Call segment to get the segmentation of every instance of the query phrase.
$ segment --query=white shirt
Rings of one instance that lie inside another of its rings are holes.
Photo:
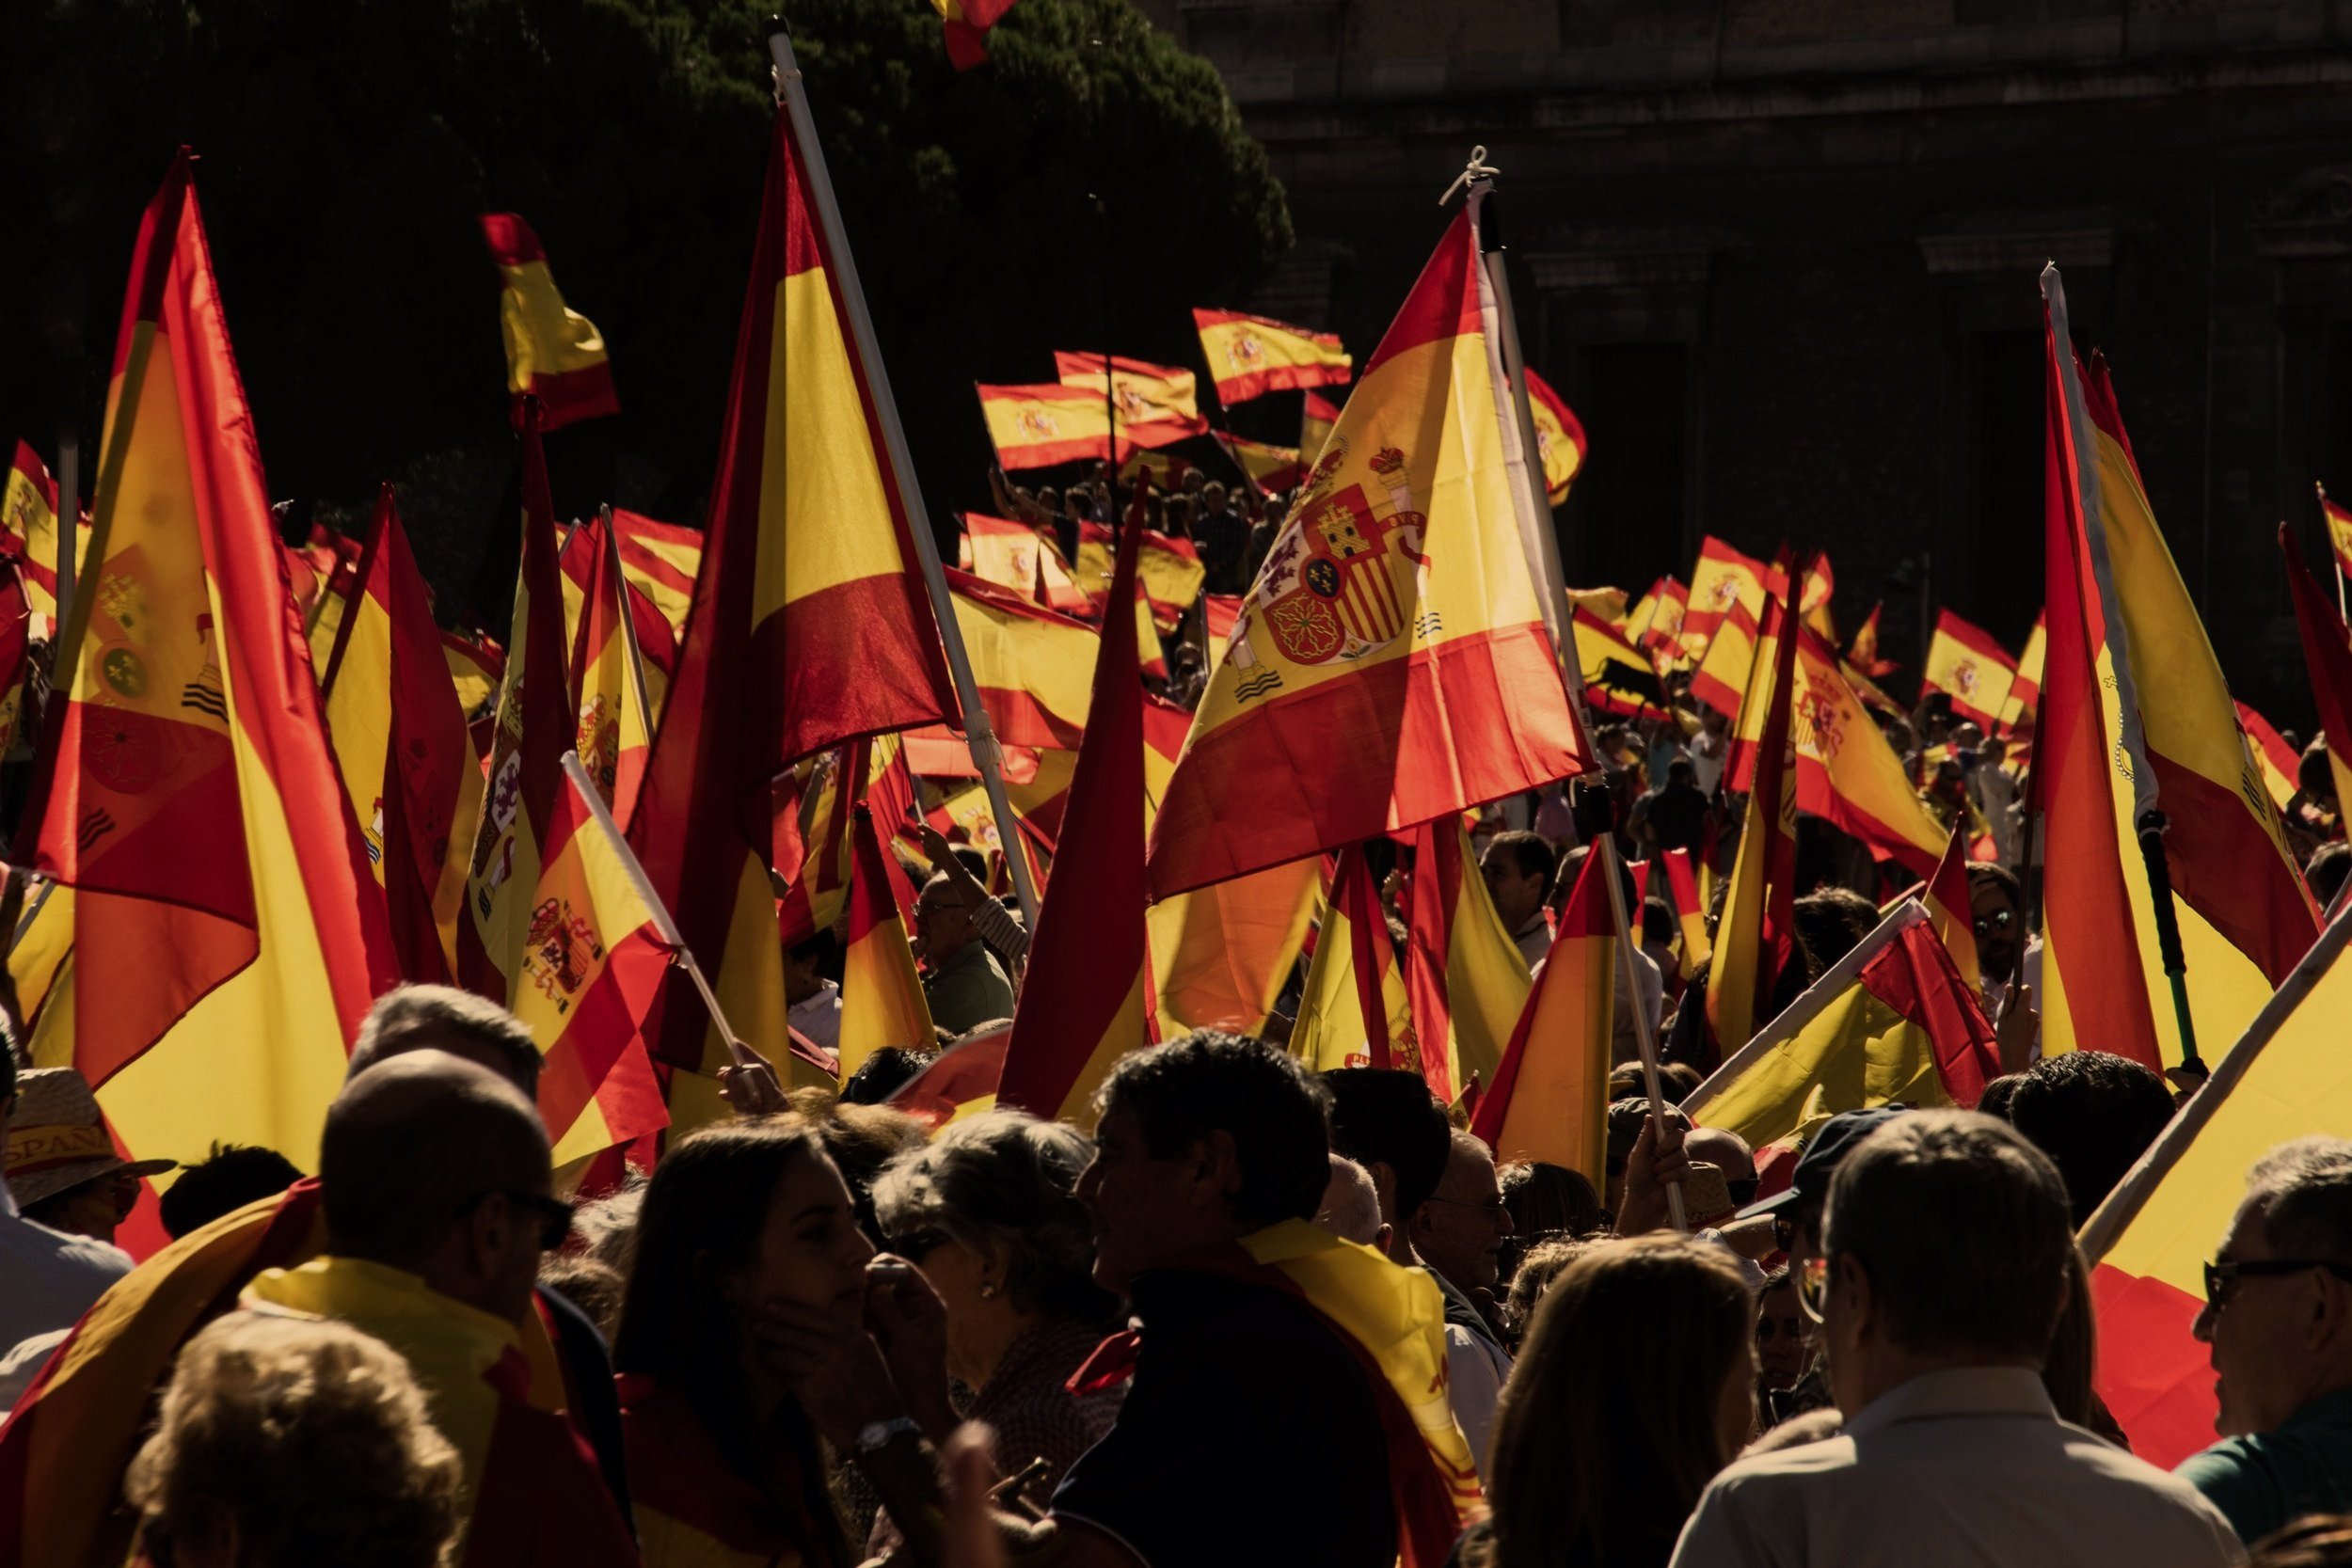
[[[840,1026],[841,1000],[838,985],[829,980],[819,980],[818,992],[788,1007],[788,1025],[814,1043],[829,1051],[837,1050]]]
[[[29,1338],[72,1325],[119,1278],[132,1271],[134,1264],[128,1254],[108,1243],[55,1230],[24,1218],[5,1183],[0,1183],[0,1351],[10,1349]]]
[[[2021,1367],[1984,1367],[1935,1371],[1912,1379],[1870,1402],[1835,1437],[1735,1463],[1710,1483],[1677,1544],[1672,1568],[1790,1568],[1884,1563],[1909,1568],[2015,1568],[2019,1565],[2126,1565],[2130,1568],[2226,1568],[2246,1557],[2223,1514],[2190,1485],[2058,1418],[2037,1372]]]
[[[1483,1473],[1487,1464],[1488,1447],[1502,1390],[1512,1370],[1512,1359],[1493,1344],[1460,1324],[1449,1323],[1444,1325],[1448,1357],[1448,1398],[1454,1416],[1470,1445],[1475,1465]]]

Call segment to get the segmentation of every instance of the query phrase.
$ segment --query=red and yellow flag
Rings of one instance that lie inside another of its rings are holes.
[[[1571,610],[1571,627],[1588,702],[1605,711],[1629,717],[1662,717],[1662,711],[1646,700],[1656,690],[1656,671],[1651,659],[1629,641],[1623,630],[1581,605]]]
[[[1229,407],[1276,390],[1347,385],[1353,362],[1335,334],[1316,332],[1262,317],[1227,310],[1194,309],[1193,315],[1219,403]]]
[[[1851,641],[1845,657],[1847,662],[1865,676],[1873,680],[1883,679],[1899,668],[1899,663],[1880,657],[1880,626],[1883,605],[1875,604]]]
[[[2352,1080],[2343,1069],[2343,1025],[2352,1007],[2352,967],[2343,957],[2352,924],[2340,915],[2214,1068],[2214,1073],[2083,1227],[2080,1244],[2092,1266],[2091,1288],[2098,1322],[2098,1363],[2093,1386],[2142,1459],[2169,1467],[2213,1442],[2217,1407],[2210,1349],[2192,1330],[2205,1304],[2203,1268],[2245,1196],[2248,1171],[2280,1144],[2313,1134],[2352,1136]]]
[[[444,981],[456,973],[456,928],[465,893],[473,825],[481,813],[484,775],[442,650],[442,636],[433,619],[429,595],[387,485],[380,495],[373,521],[321,681],[321,701],[346,797],[366,838],[369,856],[384,895],[402,975],[413,981]]]
[[[1042,602],[1039,564],[1044,553],[1038,531],[1024,522],[968,513],[960,515],[962,530],[959,542],[959,568],[1034,602]]]
[[[1057,870],[1041,906],[999,1090],[999,1102],[1043,1117],[1092,1123],[1091,1097],[1120,1055],[1152,1043],[1151,967],[1143,887],[1145,728],[1137,646],[1131,622],[1115,613],[1106,617],[1095,665],[1088,722],[1057,841]],[[1139,488],[1114,562],[1109,599],[1115,605],[1134,592],[1142,532],[1143,493]]]
[[[1543,1161],[1580,1172],[1605,1193],[1607,1082],[1612,1064],[1613,1015],[1616,934],[1598,854],[1587,857],[1556,925],[1552,942],[1502,1053],[1489,1088],[1480,1099],[1470,1130],[1491,1147],[1498,1161]]]
[[[1768,567],[1711,535],[1705,538],[1690,582],[1686,611],[1681,627],[1684,649],[1693,657],[1704,658],[1718,628],[1736,605],[1746,609],[1751,625],[1760,624],[1771,591],[1768,587]]]
[[[1565,501],[1575,476],[1581,471],[1588,448],[1582,425],[1562,397],[1531,368],[1525,371],[1529,403],[1549,503],[1556,507]]]
[[[1218,441],[1246,477],[1254,491],[1260,496],[1291,490],[1304,479],[1308,467],[1300,448],[1280,446],[1256,441],[1220,431],[1216,434]]]
[[[29,445],[19,440],[0,491],[0,536],[19,562],[30,614],[35,618],[29,632],[36,640],[52,641],[56,630],[59,499],[56,481]],[[85,515],[75,531],[77,572],[89,545],[90,522]]]
[[[623,570],[630,584],[650,600],[670,626],[673,649],[682,637],[703,550],[703,535],[699,531],[665,523],[617,508],[611,515],[619,538]]]
[[[2314,485],[2339,575],[2344,573],[2352,562],[2352,513],[2328,498],[2323,485]]]
[[[959,712],[918,563],[909,494],[880,403],[885,384],[852,328],[845,303],[857,286],[850,261],[807,194],[818,151],[797,143],[789,116],[779,108],[692,612],[630,834],[647,873],[714,985],[731,1023],[748,1040],[786,1038],[783,971],[769,870],[775,849],[771,782],[792,763],[856,736],[957,720]],[[719,1112],[714,1073],[728,1061],[723,1043],[693,1006],[668,1009],[658,1056],[696,1082],[673,1074],[672,1106],[689,1126]]]
[[[1999,1069],[1992,1031],[1972,987],[1962,977],[1921,905],[1909,900],[1834,965],[1765,1031],[1725,1059],[1717,1071],[1681,1102],[1696,1123],[1734,1131],[1758,1151],[1805,1136],[1831,1115],[1899,1101],[1916,1107],[1973,1107]]]
[[[1006,744],[1075,750],[1084,733],[1101,633],[1082,622],[1054,613],[999,586],[956,571],[948,576],[953,603],[976,685],[998,738]]]
[[[844,1081],[879,1049],[902,1048],[928,1053],[934,1048],[935,1031],[910,943],[907,919],[912,911],[902,906],[897,888],[904,873],[895,877],[867,805],[855,807],[854,837],[856,868],[849,892],[838,1051],[840,1074]]]
[[[2299,756],[2263,715],[2242,701],[2234,705],[2240,722],[2246,733],[2274,804],[2283,813],[2298,790]]]
[[[1973,990],[1981,990],[1981,969],[1974,927],[1973,905],[1968,874],[1969,860],[1964,832],[1956,824],[1941,860],[1922,889],[1923,900],[1934,928],[1949,954],[1958,972]]]
[[[1735,601],[1718,621],[1691,679],[1691,695],[1728,718],[1737,720],[1741,712],[1741,702],[1756,666],[1758,624],[1744,603]]]
[[[1712,949],[1707,927],[1707,911],[1689,849],[1674,848],[1662,852],[1673,904],[1681,936],[1679,974],[1686,982],[1695,974],[1698,965],[1710,958]]]
[[[2007,701],[2003,705],[1998,734],[2013,736],[2029,733],[2039,705],[2040,689],[2046,659],[2047,640],[2046,614],[2038,614],[2019,660]]]
[[[985,35],[1012,7],[1016,0],[930,0],[942,19],[945,49],[951,63],[958,71],[972,70],[990,59],[985,44]]]
[[[1897,861],[1917,878],[1930,876],[1943,855],[1947,834],[1922,804],[1903,765],[1846,679],[1833,644],[1801,626],[1790,719],[1796,763],[1796,803],[1799,810],[1826,819],[1867,846],[1875,858]],[[1767,715],[1762,706],[1742,702],[1732,740],[1724,787],[1738,793],[1751,787]],[[1779,618],[1768,610],[1773,627],[1761,641],[1756,662],[1763,667],[1778,657]]]
[[[1109,455],[1112,412],[1099,386],[1093,389],[1057,384],[976,385],[987,430],[1001,467],[1010,471],[1089,459],[1101,460]],[[1123,438],[1117,451],[1123,462],[1135,446]]]
[[[833,928],[842,919],[855,867],[850,811],[859,803],[869,803],[883,823],[899,824],[914,806],[916,791],[905,757],[906,736],[890,735],[856,740],[797,765],[788,775],[790,789],[779,788],[774,870],[788,885],[777,908],[778,939],[787,951],[810,939],[817,931]]]
[[[1423,1042],[1422,1070],[1439,1100],[1450,1105],[1473,1088],[1493,1085],[1504,1050],[1525,1008],[1531,985],[1528,966],[1492,904],[1460,818],[1457,815],[1420,825],[1410,836],[1415,854],[1407,901],[1406,989],[1417,1037]]]
[[[1524,546],[1534,499],[1505,466],[1504,423],[1516,403],[1482,325],[1491,286],[1477,258],[1477,227],[1467,206],[1446,233],[1373,358],[1269,555],[1208,687],[1152,835],[1151,884],[1159,897],[1438,817],[1584,770],[1591,752],[1567,701]]]
[[[1340,416],[1341,405],[1311,390],[1303,394],[1300,452],[1302,463],[1310,467],[1318,459],[1327,441]]]
[[[1772,1000],[1784,972],[1798,959],[1794,928],[1798,765],[1794,718],[1799,638],[1776,637],[1774,659],[1757,662],[1740,709],[1767,715],[1757,734],[1742,832],[1714,944],[1706,1000],[1708,1021],[1726,1055],[1740,1049],[1771,1016]],[[1785,601],[1773,600],[1766,611],[1775,635],[1788,616]]]
[[[1199,598],[1205,582],[1205,570],[1193,541],[1143,530],[1136,581],[1150,603],[1154,626],[1161,634],[1172,633],[1184,611]],[[1075,574],[1080,584],[1108,583],[1116,548],[1108,528],[1083,520],[1079,525]]]
[[[310,659],[288,590],[254,436],[184,150],[142,216],[113,364],[88,562],[61,641],[40,755],[11,860],[73,890],[72,1006],[45,1007],[30,1046],[36,1066],[73,1065],[94,1083],[117,1140],[133,1150],[185,1152],[216,1138],[297,1150],[315,1147],[320,1116],[341,1082],[345,1050],[374,995],[397,979],[393,947],[360,832],[345,804],[320,715]]]
[[[567,683],[577,714],[575,748],[616,822],[625,828],[632,820],[651,740],[667,690],[667,673],[642,653],[641,637],[666,637],[668,626],[652,602],[633,591],[624,575],[615,531],[599,515],[576,528],[562,560],[568,654]]]
[[[1109,400],[1121,439],[1137,447],[1156,448],[1208,432],[1208,423],[1199,413],[1195,375],[1186,370],[1111,355]],[[1086,389],[1100,404],[1104,398],[1104,355],[1056,351],[1057,375],[1061,385]]]
[[[1996,725],[2008,701],[2016,673],[2016,664],[1991,635],[1947,610],[1940,612],[1931,641],[1922,677],[1923,689],[1948,693],[1954,715],[1976,721],[1990,730]]]
[[[524,399],[536,397],[542,404],[541,429],[550,431],[585,419],[618,414],[618,404],[605,341],[594,324],[567,307],[553,280],[542,245],[529,224],[517,214],[486,214],[480,219],[491,256],[502,277],[501,321],[508,364],[508,385],[519,428]]]
[[[1837,641],[1832,610],[1835,584],[1831,560],[1825,552],[1815,554],[1804,572],[1798,617],[1804,626],[1820,637],[1834,650]]]
[[[1290,1042],[1290,1053],[1316,1071],[1367,1066],[1423,1071],[1423,1062],[1402,968],[1361,846],[1344,846],[1336,857]]]
[[[1691,657],[1683,635],[1689,599],[1688,587],[1670,576],[1661,578],[1648,596],[1652,607],[1646,621],[1638,628],[1638,641],[1652,655],[1653,665],[1662,669],[1686,665]]]
[[[2340,804],[2352,799],[2352,743],[2334,745],[2333,736],[2352,736],[2352,636],[2306,566],[2284,524],[2279,533],[2312,696],[2322,730],[2331,739],[2328,753]],[[2269,734],[2277,752],[2265,773],[2281,772],[2290,799],[2298,788],[2299,761],[2272,730]]]

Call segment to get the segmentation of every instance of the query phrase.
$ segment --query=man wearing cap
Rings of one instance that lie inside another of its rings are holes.
[[[6,1178],[12,1198],[26,1218],[48,1228],[109,1244],[138,1199],[142,1178],[176,1168],[176,1161],[162,1159],[127,1162],[119,1157],[88,1083],[76,1069],[33,1069],[19,1075],[7,1148]]]
[[[43,1080],[81,1079],[72,1069],[47,1069],[18,1074],[12,1040],[0,1026],[0,1132],[6,1135],[7,1185],[0,1189],[0,1351],[72,1324],[115,1280],[132,1270],[132,1259],[106,1242],[50,1227],[24,1214],[17,1194],[28,1188],[38,1196],[54,1196],[89,1179],[71,1174],[79,1167],[119,1165],[101,1126],[92,1156],[88,1138],[53,1120],[57,1095]],[[68,1177],[61,1186],[55,1179],[62,1172]]]

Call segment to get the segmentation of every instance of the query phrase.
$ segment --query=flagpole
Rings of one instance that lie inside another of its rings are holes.
[[[648,909],[660,939],[674,951],[674,960],[687,972],[738,1068],[764,1065],[731,1026],[712,988],[675,923],[614,820],[575,751],[566,750],[561,764],[576,794],[594,818],[632,885]]]
[[[2341,552],[2336,548],[2333,527],[2328,523],[2327,513],[2327,499],[2324,483],[2314,481],[2314,489],[2322,507],[2323,528],[2327,535],[2338,594],[2340,618],[2352,620],[2346,610],[2346,582]]]
[[[612,509],[609,502],[598,509],[608,542],[609,562],[616,587],[619,627],[624,641],[627,667],[631,685],[632,694],[648,736],[655,732],[657,718],[650,704],[641,647],[635,631],[629,595],[630,589],[622,566]],[[583,606],[583,622],[588,610]]]
[[[838,296],[869,383],[887,460],[906,506],[912,537],[961,708],[968,747],[988,796],[1001,843],[1010,843],[1018,830],[1004,783],[999,744],[978,693],[900,421],[814,124],[802,76],[784,21],[771,20],[768,35],[778,101],[787,111],[832,265],[841,282]],[[1008,856],[1009,867],[1026,927],[1035,931],[1039,901],[1025,856]]]
[[[80,458],[78,435],[69,426],[59,436],[57,559],[56,565],[56,619],[57,630],[52,636],[61,635],[74,593],[80,511],[78,493]]]

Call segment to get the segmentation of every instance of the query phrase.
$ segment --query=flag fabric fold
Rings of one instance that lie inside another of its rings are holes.
[[[1580,1172],[1605,1193],[1607,1082],[1613,1060],[1612,1037],[1616,933],[1597,855],[1587,857],[1556,924],[1550,947],[1470,1122],[1470,1132],[1489,1145],[1498,1161],[1543,1161]]]
[[[1194,309],[1193,316],[1218,401],[1229,407],[1276,390],[1347,385],[1353,362],[1335,334],[1316,332],[1262,317],[1229,310]],[[1301,442],[1311,455],[1314,443]]]
[[[1473,1087],[1492,1085],[1508,1042],[1525,1008],[1531,986],[1528,966],[1494,908],[1460,817],[1449,816],[1418,826],[1410,836],[1415,857],[1407,895],[1406,990],[1418,1037],[1423,1044],[1422,1071],[1441,1102],[1452,1104]]]
[[[2016,663],[1991,635],[1947,610],[1940,611],[1922,673],[1922,689],[1947,693],[1955,714],[1991,729],[1996,725],[2009,699],[2016,673]]]
[[[1548,502],[1556,508],[1566,500],[1574,477],[1581,471],[1588,448],[1582,425],[1562,397],[1531,368],[1524,372],[1538,454],[1544,477]]]
[[[591,321],[569,309],[554,282],[540,238],[518,214],[484,214],[480,222],[493,261],[502,278],[501,320],[508,364],[508,386],[518,429],[526,398],[539,399],[541,430],[554,430],[582,420],[617,414],[619,407],[604,338]]]
[[[1290,1043],[1291,1053],[1315,1070],[1368,1066],[1422,1071],[1422,1057],[1401,965],[1360,845],[1343,847],[1336,857]]]
[[[2279,534],[2311,690],[2321,727],[2329,741],[2328,753],[2340,801],[2352,800],[2352,738],[2339,746],[2337,736],[2352,737],[2352,637],[2307,567],[2283,523]],[[2299,761],[2290,752],[2282,759],[2290,794],[2300,785],[2296,776]]]
[[[1707,1018],[1725,1054],[1740,1049],[1771,1016],[1772,1001],[1788,966],[1801,961],[1794,927],[1798,768],[1793,722],[1799,638],[1778,636],[1774,659],[1757,662],[1741,706],[1766,715],[1758,735],[1741,834],[1714,943],[1706,999]],[[1788,615],[1785,601],[1773,600],[1766,610],[1772,630],[1778,633]]]
[[[893,876],[869,807],[862,803],[854,808],[854,875],[849,888],[838,1053],[841,1077],[845,1082],[875,1051],[895,1047],[928,1053],[934,1048],[934,1028],[909,940],[910,907],[902,907]]]
[[[1138,447],[1156,448],[1208,432],[1209,426],[1199,411],[1195,374],[1191,371],[1110,355],[1109,391],[1105,392],[1104,355],[1056,351],[1057,376],[1063,386],[1084,388],[1100,404],[1107,395],[1122,439]]]

